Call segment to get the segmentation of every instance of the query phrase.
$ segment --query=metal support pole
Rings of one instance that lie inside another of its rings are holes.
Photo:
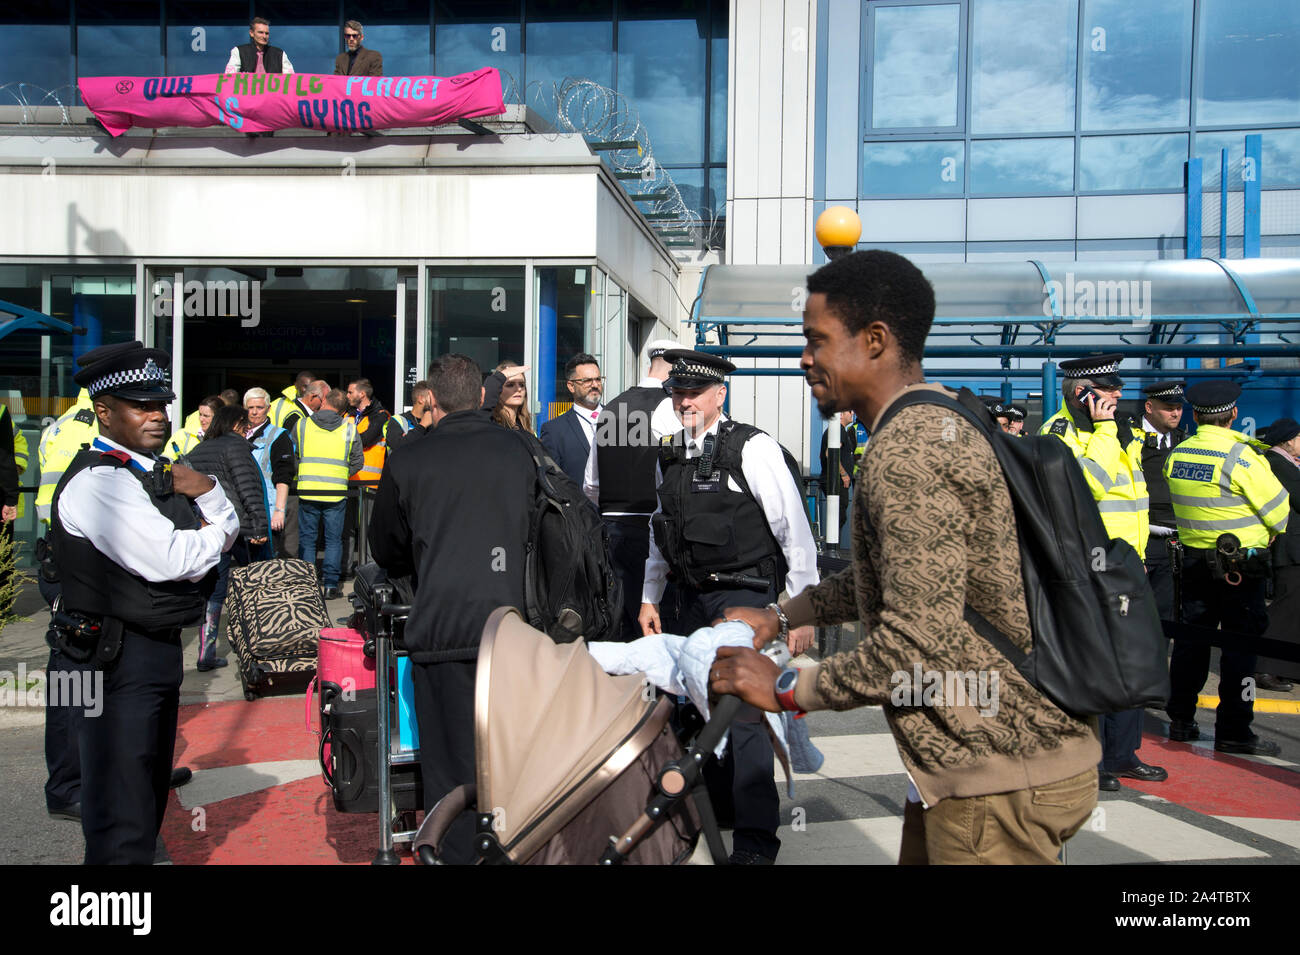
[[[1049,361],[1044,363],[1041,373],[1041,379],[1043,414],[1044,419],[1048,418],[1057,413],[1060,409],[1061,398],[1056,381],[1056,366],[1054,362]]]
[[[552,406],[556,399],[555,381],[557,369],[557,330],[558,290],[557,271],[553,268],[541,268],[536,270],[538,290],[538,366],[535,373],[535,380],[540,411],[537,424],[538,428],[550,418],[553,410]]]

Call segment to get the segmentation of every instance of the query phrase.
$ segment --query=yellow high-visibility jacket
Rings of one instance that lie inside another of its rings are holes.
[[[285,418],[297,409],[296,401],[297,395],[296,385],[290,385],[282,390],[281,394],[272,401],[268,410],[268,417],[275,426],[283,427]]]
[[[315,501],[334,502],[346,497],[349,484],[349,467],[352,446],[360,440],[350,419],[345,418],[340,426],[332,431],[322,428],[309,418],[299,420],[295,428],[295,442],[299,457],[296,488],[300,499]]]
[[[36,500],[38,515],[41,521],[48,523],[55,489],[64,472],[83,445],[87,445],[99,435],[99,428],[87,390],[82,388],[75,404],[45,430],[38,446],[39,486]]]
[[[198,432],[197,421],[194,430],[188,428],[178,431],[170,437],[164,448],[163,454],[173,462],[177,461],[180,457],[190,452],[202,439],[202,434]]]
[[[1114,421],[1093,422],[1082,415],[1077,419],[1066,405],[1042,425],[1039,435],[1054,434],[1070,448],[1083,470],[1084,476],[1096,502],[1108,534],[1113,538],[1123,539],[1135,548],[1140,556],[1144,554],[1149,534],[1149,496],[1141,467],[1142,433],[1126,425],[1129,441],[1121,445],[1119,424]]]
[[[1165,463],[1164,473],[1168,481],[1180,539],[1186,548],[1213,549],[1220,534],[1233,533],[1244,548],[1268,546],[1272,537],[1285,531],[1289,515],[1289,495],[1251,439],[1227,428],[1200,424],[1196,433],[1173,449]]]

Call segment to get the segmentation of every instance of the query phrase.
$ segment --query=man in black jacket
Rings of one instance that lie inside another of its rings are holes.
[[[455,787],[475,780],[473,709],[476,663],[482,629],[491,611],[501,606],[523,607],[525,552],[535,476],[531,456],[521,437],[498,426],[479,410],[483,400],[482,373],[471,358],[451,353],[436,360],[429,371],[433,429],[421,439],[402,446],[387,463],[377,491],[368,533],[373,557],[391,576],[412,575],[415,597],[404,637],[412,660],[425,804],[428,809]],[[466,812],[451,826],[443,856],[450,862],[472,862],[473,813]]]

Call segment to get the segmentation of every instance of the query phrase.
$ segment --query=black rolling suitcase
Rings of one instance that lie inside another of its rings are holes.
[[[238,658],[242,685],[247,699],[254,700],[280,676],[292,674],[308,678],[315,672],[320,630],[331,625],[314,567],[299,559],[274,559],[231,569],[225,606],[228,639]]]

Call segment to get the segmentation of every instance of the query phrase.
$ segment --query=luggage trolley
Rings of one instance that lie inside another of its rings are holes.
[[[376,679],[375,773],[378,793],[379,845],[372,865],[398,865],[401,861],[393,847],[399,843],[411,843],[415,835],[415,810],[422,807],[418,747],[404,745],[403,739],[414,726],[414,708],[410,706],[409,722],[394,718],[394,705],[404,709],[404,681],[399,679],[399,673],[409,677],[409,667],[403,667],[399,661],[409,660],[401,637],[411,608],[400,588],[376,564],[366,564],[357,569],[352,599],[354,607],[361,618],[359,627],[373,643]],[[406,785],[395,795],[394,774],[414,779],[414,786]]]

